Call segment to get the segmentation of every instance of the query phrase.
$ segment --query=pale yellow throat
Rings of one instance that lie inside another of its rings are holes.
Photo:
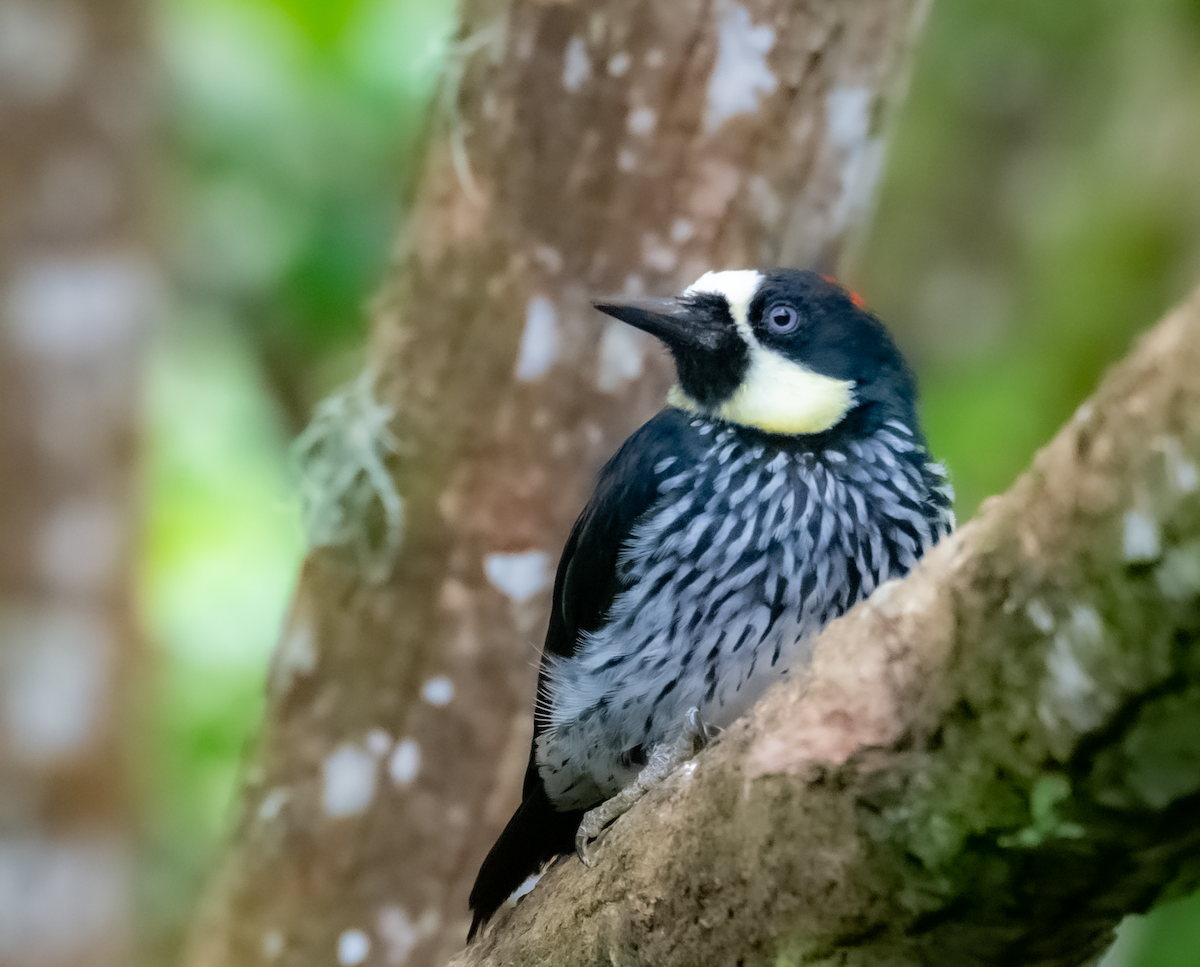
[[[751,346],[751,360],[743,383],[727,401],[715,407],[705,407],[686,394],[678,383],[669,390],[668,402],[683,410],[712,416],[772,433],[803,434],[823,432],[836,425],[855,404],[854,383],[821,375],[800,364],[787,359],[756,344]]]

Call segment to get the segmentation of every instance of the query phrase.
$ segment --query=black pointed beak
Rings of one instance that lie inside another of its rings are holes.
[[[729,327],[692,301],[673,298],[634,298],[615,300],[603,300],[593,303],[596,309],[657,337],[673,350],[685,352],[698,350],[712,352],[720,347]]]

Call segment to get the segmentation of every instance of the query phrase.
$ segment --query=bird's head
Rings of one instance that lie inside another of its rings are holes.
[[[846,421],[866,433],[889,419],[899,419],[915,431],[915,385],[912,374],[884,325],[841,285],[813,272],[784,269],[765,274],[752,270],[708,272],[676,298],[616,300],[595,303],[597,309],[662,339],[674,357],[678,378],[668,400],[680,408],[776,434],[809,434],[825,432]]]

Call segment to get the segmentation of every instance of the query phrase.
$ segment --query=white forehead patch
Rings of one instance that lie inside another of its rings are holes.
[[[748,343],[753,345],[755,341],[748,323],[748,308],[763,279],[762,274],[755,270],[729,270],[717,272],[711,271],[705,273],[684,291],[684,296],[702,293],[711,293],[723,296],[728,303],[735,323]]]

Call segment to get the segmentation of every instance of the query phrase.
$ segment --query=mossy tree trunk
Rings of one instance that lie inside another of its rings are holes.
[[[626,0],[554,3],[467,2],[420,188],[392,273],[374,309],[373,383],[327,407],[311,451],[326,458],[312,493],[328,539],[354,543],[359,510],[392,535],[401,499],[405,531],[393,562],[379,533],[366,556],[332,548],[310,554],[273,666],[266,724],[244,788],[241,816],[192,935],[187,964],[430,964],[444,961],[466,938],[466,896],[482,857],[517,802],[531,732],[534,673],[556,556],[602,462],[663,400],[670,367],[655,345],[589,309],[591,296],[616,292],[676,292],[707,269],[791,263],[833,269],[870,208],[883,155],[883,133],[899,95],[924,0],[692,2],[647,4]],[[347,491],[327,462],[335,455],[362,465]],[[388,412],[396,451],[379,486]]]

